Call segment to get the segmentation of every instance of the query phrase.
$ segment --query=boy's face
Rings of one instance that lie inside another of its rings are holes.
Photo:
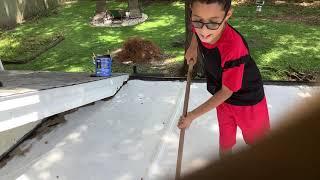
[[[232,14],[230,10],[226,13],[221,5],[217,3],[205,4],[207,3],[194,2],[191,8],[192,10],[192,15],[191,17],[192,23],[195,28],[195,30],[199,37],[202,42],[210,43],[210,44],[214,43],[219,39],[222,32],[225,26],[225,22],[229,19]],[[208,25],[210,29],[209,30],[205,24],[201,29],[202,22],[203,23],[211,23],[206,25]]]

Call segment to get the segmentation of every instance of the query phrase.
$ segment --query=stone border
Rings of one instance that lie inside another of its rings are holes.
[[[98,27],[122,27],[133,26],[144,22],[148,19],[148,15],[147,15],[143,13],[142,12],[142,16],[141,18],[129,19],[131,18],[125,19],[124,19],[122,23],[113,23],[110,19],[109,21],[107,20],[103,23],[96,24],[90,23],[91,26]]]

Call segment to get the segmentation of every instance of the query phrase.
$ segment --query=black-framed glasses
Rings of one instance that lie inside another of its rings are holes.
[[[212,22],[206,23],[199,21],[191,21],[192,24],[194,28],[197,28],[202,29],[204,25],[205,26],[206,26],[207,29],[212,30],[217,30],[221,25],[225,19],[226,17],[226,13],[225,16],[224,16],[222,21],[220,23]]]

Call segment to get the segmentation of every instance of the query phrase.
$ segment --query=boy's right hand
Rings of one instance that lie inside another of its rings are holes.
[[[185,129],[189,128],[192,122],[192,120],[190,118],[181,116],[177,126],[178,126],[179,129]]]
[[[186,117],[182,116],[181,116],[177,126],[178,126],[179,129],[184,129],[189,128],[189,127],[194,119],[197,118],[191,113],[193,112],[189,112]]]
[[[188,66],[191,62],[193,65],[196,64],[197,60],[197,52],[198,54],[197,50],[197,46],[192,46],[193,45],[189,46],[189,47],[186,52],[185,57],[185,58],[186,59]]]

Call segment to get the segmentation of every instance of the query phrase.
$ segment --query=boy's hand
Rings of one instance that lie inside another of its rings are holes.
[[[186,60],[188,65],[190,65],[191,62],[194,66],[195,65],[197,61],[198,51],[198,42],[196,36],[196,34],[193,34],[191,40],[190,44],[186,52],[185,57]]]
[[[190,45],[186,52],[185,57],[185,58],[186,59],[188,66],[191,62],[193,65],[196,64],[197,60],[197,52],[198,54],[197,50],[197,46],[194,46]]]
[[[189,114],[185,117],[181,116],[179,121],[178,124],[178,128],[180,129],[184,129],[189,128],[189,127],[194,119],[194,117],[188,113]]]

